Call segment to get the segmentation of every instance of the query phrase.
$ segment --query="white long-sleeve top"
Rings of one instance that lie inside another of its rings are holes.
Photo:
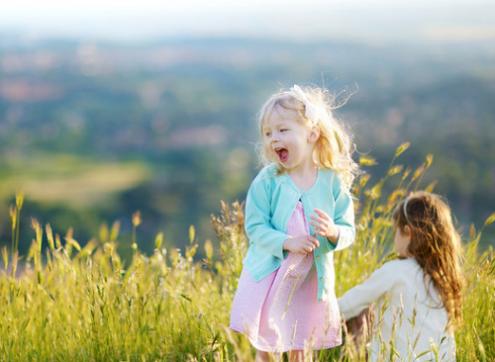
[[[425,283],[424,272],[414,258],[389,261],[374,272],[367,280],[351,289],[338,300],[340,310],[346,320],[358,315],[366,308],[375,303],[375,315],[372,338],[369,348],[370,361],[379,361],[390,360],[390,343],[394,345],[393,360],[400,361],[428,361],[432,360],[447,361],[455,361],[455,340],[452,334],[446,331],[448,316],[435,287],[430,283]]]

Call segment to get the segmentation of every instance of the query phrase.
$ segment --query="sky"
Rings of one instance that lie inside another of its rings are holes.
[[[437,0],[433,1],[419,0],[412,1],[396,0],[309,0],[305,1],[257,0],[246,1],[218,0],[209,1],[199,0],[168,1],[144,0],[70,0],[37,0],[17,0],[2,3],[0,15],[0,33],[14,32],[43,37],[50,36],[77,36],[123,40],[135,40],[155,38],[166,36],[263,36],[306,39],[311,38],[353,38],[371,40],[389,40],[418,39],[422,41],[495,40],[495,0]]]

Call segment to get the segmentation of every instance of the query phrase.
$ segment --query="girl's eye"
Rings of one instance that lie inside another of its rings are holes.
[[[271,132],[265,132],[265,136],[268,137],[271,135]]]
[[[280,132],[285,132],[289,130],[285,128],[284,129],[280,129]]]

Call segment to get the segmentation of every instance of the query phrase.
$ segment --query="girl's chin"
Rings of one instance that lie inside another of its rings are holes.
[[[290,161],[287,157],[285,158],[280,158],[279,156],[278,161],[278,163],[284,166],[284,167],[288,167],[290,163]]]
[[[296,168],[293,164],[281,163],[279,160],[278,165],[286,172],[291,172]]]
[[[277,163],[279,167],[285,171],[289,171],[291,168],[290,166],[285,163],[280,162],[280,160],[277,160]]]
[[[283,157],[279,157],[279,162],[285,164],[288,162],[288,155],[284,155]]]
[[[288,157],[283,158],[278,156],[279,155],[275,155],[275,162],[284,167],[288,167],[289,163]]]

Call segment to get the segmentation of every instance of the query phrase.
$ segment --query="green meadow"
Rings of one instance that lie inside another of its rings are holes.
[[[166,247],[163,233],[158,233],[153,240],[140,240],[141,215],[137,212],[129,217],[132,228],[131,242],[120,240],[120,223],[102,224],[89,241],[76,240],[72,228],[63,235],[56,234],[50,225],[31,220],[32,234],[20,234],[19,221],[25,199],[19,193],[10,209],[11,241],[1,249],[2,266],[0,272],[0,359],[7,361],[49,360],[58,361],[251,361],[255,353],[246,338],[228,329],[230,307],[247,244],[243,229],[243,203],[220,203],[220,211],[211,217],[211,225],[217,239],[205,240],[190,226],[187,245],[181,249]],[[423,186],[422,179],[432,162],[430,154],[422,163],[413,167],[402,165],[397,161],[409,145],[404,143],[396,150],[388,169],[381,179],[362,174],[355,183],[357,240],[351,247],[335,254],[337,296],[361,281],[384,261],[394,257],[391,251],[391,213],[397,202],[411,190],[424,189],[434,191],[435,183]],[[493,247],[479,249],[478,244],[482,233],[493,226],[495,214],[491,214],[482,225],[472,226],[462,232],[464,249],[463,267],[467,284],[464,296],[464,322],[456,333],[458,361],[494,361],[495,357],[495,262]],[[81,188],[80,196],[92,202],[111,191],[144,176],[146,171],[134,172],[132,167],[119,169],[103,163],[98,172],[83,172],[64,181]],[[364,351],[347,344],[332,350],[314,352],[315,360],[365,361]],[[58,197],[43,194],[47,182],[63,182],[58,179],[41,178],[38,183],[30,185],[30,195],[41,197]],[[28,254],[18,255],[19,240],[32,239]],[[100,185],[85,195],[83,186],[88,179]],[[154,242],[153,253],[143,253],[141,245]],[[373,166],[373,158],[363,157],[359,160],[363,166]],[[130,248],[132,255],[125,257],[119,252],[124,248]],[[34,168],[34,172],[43,172],[42,168]],[[384,189],[394,190],[385,194]]]
[[[77,209],[99,204],[112,195],[137,185],[150,178],[150,171],[143,162],[118,162],[102,161],[63,153],[61,154],[38,154],[31,156],[16,155],[2,160],[2,175],[0,183],[0,200],[5,201],[18,190],[22,190],[31,200],[42,203],[57,203]]]

